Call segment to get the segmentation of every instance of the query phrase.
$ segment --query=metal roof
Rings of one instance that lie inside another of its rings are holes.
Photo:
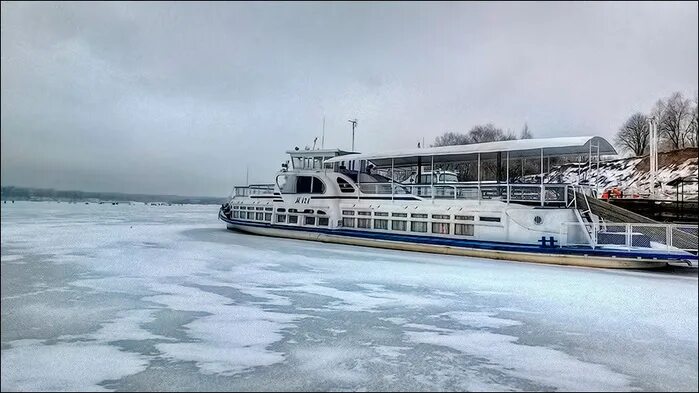
[[[290,150],[286,151],[287,154],[295,156],[314,157],[332,157],[344,155],[349,154],[359,154],[356,152],[346,151],[338,149],[320,149],[310,150],[300,149],[298,150]]]
[[[390,166],[392,161],[398,166],[416,165],[420,156],[422,164],[428,164],[433,156],[436,163],[478,160],[476,159],[479,152],[482,159],[494,159],[499,152],[504,153],[509,153],[510,159],[518,158],[539,157],[543,148],[544,156],[556,156],[589,154],[591,143],[593,153],[597,152],[597,145],[599,145],[599,155],[616,155],[617,153],[613,146],[604,138],[596,136],[582,136],[578,137],[568,137],[527,139],[491,142],[465,145],[459,145],[403,150],[375,153],[354,153],[335,157],[324,161],[330,163],[352,160],[369,160],[377,166]],[[501,157],[505,159],[505,154]]]

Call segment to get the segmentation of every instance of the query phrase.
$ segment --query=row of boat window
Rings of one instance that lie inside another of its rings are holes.
[[[286,209],[284,208],[277,208],[276,223],[281,223],[298,224],[299,218],[300,217],[292,213],[313,214],[319,215],[317,216],[319,217],[307,215],[303,216],[303,225],[308,225],[329,226],[329,219],[326,212],[322,210],[306,209],[300,210],[293,208]],[[283,214],[288,213],[290,214]]]
[[[453,223],[453,233],[452,230],[452,222],[432,221],[413,220],[416,219],[428,219],[429,216],[432,220],[451,220],[452,216],[448,214],[407,213],[395,212],[390,213],[390,219],[382,217],[389,217],[389,212],[373,211],[374,219],[367,217],[372,215],[372,211],[364,211],[342,210],[342,226],[346,228],[375,229],[380,230],[407,231],[419,233],[431,233],[448,235],[467,236],[474,236],[474,224],[464,223]],[[475,221],[475,216],[471,215],[454,215],[454,221]],[[501,222],[500,217],[478,216],[479,221],[488,222]],[[410,217],[410,222],[406,219]]]
[[[279,223],[299,224],[299,216],[296,214],[306,214],[302,218],[304,225],[308,225],[329,226],[329,219],[326,212],[322,210],[306,209],[300,210],[293,208],[286,209],[277,207],[276,222]],[[275,210],[271,207],[240,206],[235,205],[232,212],[233,218],[270,222],[272,221],[272,211]],[[307,215],[309,214],[317,215],[319,217]],[[264,210],[264,212],[257,212],[260,210]]]
[[[354,216],[355,214],[359,216],[371,216],[373,212],[369,211],[342,210],[342,216]],[[454,220],[459,221],[474,221],[475,217],[472,215],[454,215]],[[479,221],[488,222],[500,222],[502,218],[498,217],[484,216],[479,216]],[[431,214],[431,219],[442,220],[450,220],[452,216],[448,214]],[[410,218],[428,218],[428,214],[424,213],[410,213]],[[392,212],[390,216],[395,217],[407,218],[409,213],[404,213]],[[374,211],[373,215],[385,217],[389,216],[389,213],[387,212]]]
[[[273,208],[272,207],[256,206],[244,206],[234,205],[233,207],[232,218],[244,219],[258,221],[271,221]]]
[[[329,218],[327,217],[303,216],[304,220],[303,221],[304,225],[308,225],[329,226]],[[276,223],[281,223],[298,224],[299,220],[299,216],[290,214],[289,215],[281,214],[277,214],[276,219]]]
[[[350,217],[343,217],[342,221],[342,226],[346,228],[374,229],[381,230],[408,231],[408,222],[410,226],[410,232],[427,233],[429,228],[431,233],[451,235],[451,223],[447,222],[408,221],[404,220],[374,218],[372,227],[372,218]],[[454,235],[470,236],[474,236],[474,224],[454,223]]]
[[[263,221],[271,221],[272,217],[272,213],[259,212],[249,211],[238,211],[234,210],[232,214],[232,218],[237,218],[250,220]]]
[[[268,211],[273,211],[273,207],[255,206],[247,206],[247,207],[240,205],[235,205],[231,208],[234,210],[254,210],[263,211],[261,210]]]
[[[372,212],[365,211],[342,210],[343,217],[340,223],[343,228],[352,228],[403,231],[407,231],[419,233],[430,233],[451,235],[474,236],[474,224],[462,223],[454,223],[453,234],[451,230],[452,223],[436,221],[407,221],[400,218],[408,218],[408,213],[394,213],[375,211],[371,219]],[[326,212],[322,210],[306,209],[300,210],[292,208],[277,208],[276,223],[299,224],[299,214],[304,214],[301,218],[304,225],[329,226],[329,219]],[[269,207],[241,206],[233,206],[233,218],[271,222],[273,208]],[[454,221],[474,221],[476,216],[470,215],[454,215]],[[500,222],[500,217],[479,216],[479,221],[490,222]],[[450,220],[452,215],[438,214],[432,214],[431,219],[436,220]],[[410,213],[410,219],[427,219],[429,214],[421,213]],[[388,217],[386,218],[374,218],[376,217]]]

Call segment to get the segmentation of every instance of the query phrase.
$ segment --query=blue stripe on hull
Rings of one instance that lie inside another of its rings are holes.
[[[229,219],[219,213],[219,219],[227,223],[245,226],[280,229],[292,231],[312,232],[343,236],[371,239],[448,246],[474,249],[513,252],[566,255],[604,257],[633,258],[671,260],[697,260],[697,256],[688,253],[684,254],[661,253],[653,251],[596,249],[581,246],[551,247],[543,247],[536,245],[503,242],[445,238],[429,236],[411,235],[355,230],[322,228],[295,226],[277,225],[269,223],[253,222]]]

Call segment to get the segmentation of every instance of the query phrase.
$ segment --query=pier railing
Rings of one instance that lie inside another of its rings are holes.
[[[578,222],[562,224],[559,238],[562,246],[574,246],[578,245],[595,247],[604,246],[613,246],[627,249],[640,248],[654,248],[662,250],[673,250],[678,249],[690,252],[696,255],[698,251],[698,244],[699,226],[695,224],[667,224],[661,223],[657,224],[643,223],[590,223],[582,224]]]

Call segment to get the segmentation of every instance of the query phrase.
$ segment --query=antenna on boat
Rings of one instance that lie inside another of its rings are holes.
[[[358,122],[356,118],[352,120],[348,120],[352,125],[352,149],[350,150],[354,151],[354,143],[355,129]]]
[[[321,145],[321,149],[324,149],[324,143],[325,125],[325,116],[323,116],[323,125],[322,132]]]

